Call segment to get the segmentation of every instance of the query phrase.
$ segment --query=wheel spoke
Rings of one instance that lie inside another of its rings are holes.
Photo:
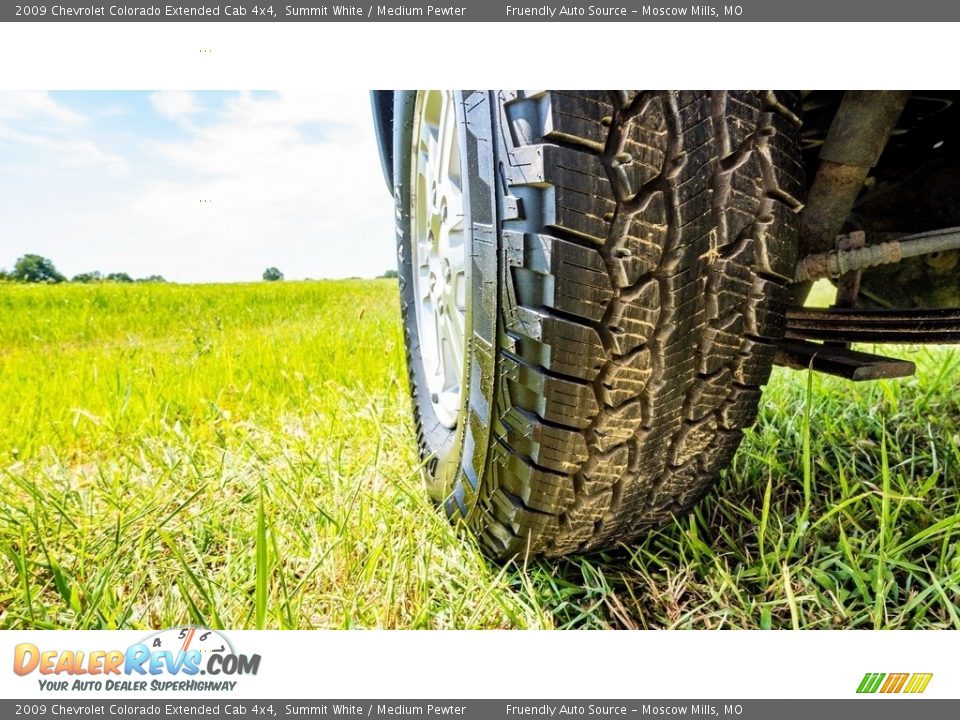
[[[444,337],[446,333],[441,313],[435,311],[433,317],[434,326],[435,354],[435,369],[434,373],[435,385],[431,385],[431,389],[436,393],[442,391],[446,383],[445,375],[446,365],[444,361],[445,341]]]
[[[439,155],[437,159],[437,168],[438,174],[436,178],[438,185],[448,183],[451,158],[454,146],[458,142],[455,125],[456,121],[452,97],[446,93],[442,108],[438,130]]]
[[[431,302],[431,298],[429,282],[429,267],[422,265],[416,269],[418,282],[416,282],[417,298],[425,305]]]
[[[465,309],[465,281],[466,269],[465,248],[462,236],[458,238],[453,233],[450,237],[450,242],[447,253],[447,258],[449,269],[449,295],[457,310],[462,314]]]
[[[464,338],[463,315],[455,308],[451,308],[451,311],[447,315],[447,320],[448,332],[452,339],[451,344],[453,351],[453,359],[457,368],[461,367],[464,359],[464,344],[462,339]],[[459,373],[456,381],[459,385]]]

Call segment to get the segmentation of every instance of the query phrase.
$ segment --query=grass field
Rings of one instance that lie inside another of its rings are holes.
[[[421,493],[406,395],[395,280],[191,286],[160,285],[0,286],[0,624],[4,628],[154,628],[192,622],[213,627],[559,628],[960,628],[960,353],[950,349],[906,350],[920,367],[917,378],[860,385],[777,369],[763,401],[762,414],[721,486],[693,513],[631,548],[557,561],[494,566],[435,512]]]

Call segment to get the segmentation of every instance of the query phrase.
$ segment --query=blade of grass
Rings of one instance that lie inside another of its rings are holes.
[[[267,606],[267,585],[269,569],[268,564],[268,550],[266,534],[266,524],[262,489],[261,487],[257,515],[256,541],[255,621],[257,629],[262,629],[266,628]]]

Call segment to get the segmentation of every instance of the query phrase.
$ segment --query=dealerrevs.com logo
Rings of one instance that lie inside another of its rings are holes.
[[[37,673],[40,690],[59,691],[233,691],[237,684],[236,676],[257,675],[261,659],[259,654],[246,655],[235,652],[232,645],[221,632],[197,627],[182,627],[159,632],[123,650],[42,649],[31,643],[17,644],[14,654],[14,672],[21,677]]]

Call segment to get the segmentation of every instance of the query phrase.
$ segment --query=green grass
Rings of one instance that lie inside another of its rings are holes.
[[[0,613],[1,627],[80,628],[161,627],[190,622],[216,627],[311,627],[490,628],[539,627],[960,628],[960,354],[950,349],[904,349],[920,368],[915,379],[859,384],[777,369],[764,397],[761,416],[720,487],[695,512],[632,547],[567,559],[496,566],[433,510],[421,491],[405,387],[395,281],[347,281],[206,286],[0,286]]]

